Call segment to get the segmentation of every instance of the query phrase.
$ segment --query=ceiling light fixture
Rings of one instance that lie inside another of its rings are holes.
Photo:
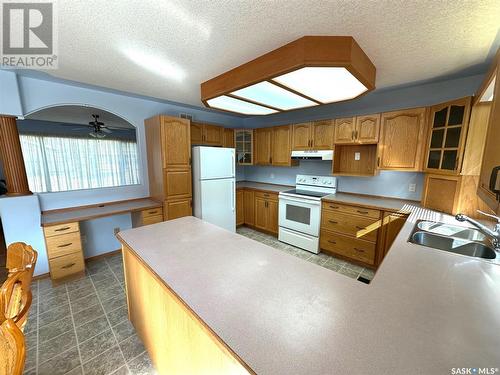
[[[353,99],[375,88],[376,68],[352,37],[332,36],[306,36],[299,39],[235,68],[201,84],[201,100],[208,107],[249,115],[265,115],[285,111]]]

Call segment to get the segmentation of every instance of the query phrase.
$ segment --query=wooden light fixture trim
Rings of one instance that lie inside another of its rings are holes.
[[[285,110],[274,107],[264,103],[240,97],[231,93],[240,89],[265,81],[269,82],[292,93],[300,96],[317,104],[325,104],[300,92],[292,89],[272,79],[305,67],[343,67],[368,89],[360,95],[375,89],[376,68],[354,39],[349,36],[305,36],[224,73],[201,84],[201,100],[208,107],[208,100],[224,95],[281,112]]]

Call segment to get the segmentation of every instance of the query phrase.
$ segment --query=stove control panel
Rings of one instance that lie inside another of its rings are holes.
[[[332,188],[336,187],[337,181],[336,177],[330,176],[322,176],[302,175],[296,175],[296,185],[305,185],[323,187],[327,187]]]

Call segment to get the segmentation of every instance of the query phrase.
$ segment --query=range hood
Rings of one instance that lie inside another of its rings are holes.
[[[333,160],[333,150],[294,150],[296,151],[292,151],[291,158],[294,159],[299,159],[322,160]]]

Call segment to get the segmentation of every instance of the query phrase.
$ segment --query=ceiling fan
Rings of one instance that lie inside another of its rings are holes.
[[[89,132],[89,135],[92,137],[101,139],[106,137],[106,133],[107,134],[113,133],[112,132],[108,127],[104,125],[104,123],[99,121],[99,115],[95,114],[91,114],[94,120],[89,122],[89,126],[93,127],[93,131]]]

